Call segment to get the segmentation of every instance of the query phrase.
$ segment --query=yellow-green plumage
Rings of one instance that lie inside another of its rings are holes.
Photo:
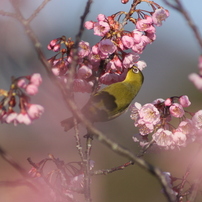
[[[81,110],[87,119],[93,122],[99,122],[108,121],[115,118],[124,112],[128,107],[139,91],[142,85],[144,78],[142,73],[137,67],[133,66],[128,72],[124,81],[115,83],[108,86],[102,89],[98,92],[92,95],[91,97],[85,106]],[[61,122],[61,124],[65,129],[66,132],[74,126],[73,117],[72,117]]]

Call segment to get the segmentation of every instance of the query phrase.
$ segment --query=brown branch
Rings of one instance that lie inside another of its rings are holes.
[[[197,27],[194,22],[191,18],[190,16],[183,6],[180,0],[174,0],[176,4],[175,5],[170,3],[170,2],[167,1],[169,0],[163,0],[164,4],[165,3],[172,8],[180,12],[183,16],[187,22],[189,26],[193,32],[199,44],[201,49],[202,49],[202,38]]]
[[[3,16],[12,17],[16,19],[17,19],[17,17],[15,13],[5,12],[7,11],[0,10],[0,15]]]
[[[13,156],[10,156],[5,150],[4,151],[2,147],[0,147],[0,156],[14,168],[24,177],[26,178],[30,177],[24,168],[21,167],[12,157]]]
[[[131,165],[134,165],[134,162],[132,161],[128,161],[130,162],[126,162],[125,164],[112,168],[108,169],[99,170],[92,172],[92,175],[106,175],[114,172],[117,171],[123,170],[127,167]]]
[[[75,132],[74,135],[76,143],[76,147],[80,156],[82,163],[84,163],[84,156],[82,147],[81,142],[81,140],[79,134],[78,125],[76,119],[74,119],[74,128]]]

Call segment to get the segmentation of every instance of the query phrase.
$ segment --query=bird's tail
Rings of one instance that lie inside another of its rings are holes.
[[[74,127],[75,123],[74,125],[74,119],[75,118],[71,117],[66,119],[62,121],[61,122],[61,126],[64,127],[64,131],[66,132],[70,130],[70,129]]]

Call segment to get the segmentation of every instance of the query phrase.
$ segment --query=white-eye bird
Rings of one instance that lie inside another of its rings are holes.
[[[126,77],[123,81],[115,83],[112,84],[102,89],[96,93],[92,95],[87,103],[81,110],[81,111],[88,120],[92,122],[101,122],[108,121],[117,117],[123,113],[128,107],[135,97],[139,91],[143,83],[144,79],[144,77],[141,71],[135,66],[132,66],[128,71]],[[71,129],[74,125],[74,119],[75,118],[71,117],[62,121],[61,124],[64,128],[65,132]],[[78,124],[81,121],[77,120]]]

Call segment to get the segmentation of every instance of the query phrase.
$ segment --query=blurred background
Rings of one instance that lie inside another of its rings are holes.
[[[60,125],[60,121],[67,117],[71,116],[58,90],[49,79],[21,25],[13,18],[0,16],[0,88],[8,90],[11,76],[29,75],[36,72],[42,73],[43,82],[37,95],[32,98],[32,103],[40,104],[45,107],[45,112],[41,118],[29,126],[20,125],[16,126],[3,124],[0,127],[0,145],[21,165],[28,171],[32,167],[27,161],[28,156],[36,163],[51,154],[67,162],[80,160],[75,145],[73,131],[65,133]],[[198,58],[201,52],[197,41],[182,15],[167,6],[160,0],[154,1],[170,11],[170,17],[164,22],[162,27],[157,27],[157,40],[152,44],[147,46],[141,57],[148,65],[144,72],[145,80],[141,90],[135,100],[143,104],[150,102],[157,98],[165,98],[173,96],[188,95],[192,103],[188,110],[193,112],[202,108],[202,94],[186,79],[190,73],[197,72]],[[94,176],[92,183],[92,197],[94,202],[121,202],[125,201],[130,202],[148,202],[166,201],[161,191],[161,187],[156,179],[138,166],[134,165],[129,167],[122,171],[115,172],[106,176]],[[31,25],[41,44],[46,57],[49,58],[54,55],[45,48],[51,40],[63,35],[74,38],[78,31],[81,16],[84,10],[86,1],[51,0],[32,22]],[[196,179],[202,167],[200,155],[196,157],[196,152],[199,146],[196,142],[180,150],[168,151],[155,151],[146,154],[144,158],[164,171],[171,172],[173,176],[182,177],[191,159],[196,158],[196,163],[189,178],[192,183]],[[137,131],[133,124],[129,111],[111,122],[95,124],[97,127],[111,139],[117,142],[124,147],[136,153],[140,150],[139,146],[132,141],[132,137]],[[114,167],[124,164],[127,160],[115,154],[96,140],[94,139],[91,158],[95,161],[95,169],[105,169]],[[5,202],[31,202],[43,200],[28,188],[22,187],[0,187],[0,201]],[[128,11],[131,3],[124,5],[118,0],[101,0],[94,0],[90,13],[86,20],[96,20],[97,15],[101,13],[108,16],[121,10]],[[202,30],[201,21],[201,0],[190,1],[182,0],[183,4],[200,30]],[[13,180],[22,177],[0,157],[0,180]],[[24,15],[28,17],[40,4],[43,0],[17,0]],[[86,30],[82,39],[90,42],[91,46],[101,38],[93,35],[93,31]],[[0,10],[12,12],[12,8],[7,0],[0,0]],[[88,98],[88,94],[78,94],[76,99],[79,105],[83,105]],[[149,9],[148,4],[144,3],[139,8]],[[85,130],[81,127],[80,135],[85,135]],[[127,28],[133,30],[132,25]],[[202,200],[199,196],[198,202]]]

